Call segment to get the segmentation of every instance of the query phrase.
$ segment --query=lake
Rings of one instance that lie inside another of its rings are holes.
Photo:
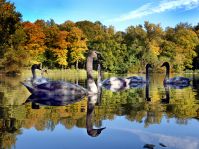
[[[1,74],[0,78],[0,148],[5,149],[42,149],[46,148],[51,149],[80,148],[111,149],[109,148],[119,149],[123,148],[128,149],[156,148],[181,149],[199,149],[199,75],[194,75],[190,74],[185,76],[193,78],[191,86],[182,89],[167,87],[166,89],[163,85],[164,74],[152,74],[149,86],[140,87],[114,92],[103,88],[101,94],[97,97],[84,97],[71,104],[59,106],[51,106],[43,105],[38,103],[26,102],[30,95],[26,88],[19,83],[31,75],[24,75],[16,77],[6,77]],[[86,78],[77,76],[66,77],[62,73],[59,77],[51,75],[50,78],[54,80],[63,80],[73,82],[77,82],[86,88]],[[173,73],[173,76],[178,75]]]

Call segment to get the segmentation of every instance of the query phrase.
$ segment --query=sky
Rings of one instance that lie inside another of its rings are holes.
[[[93,22],[98,21],[107,26],[113,25],[117,31],[125,31],[126,28],[132,25],[135,26],[140,24],[143,25],[145,20],[151,23],[160,24],[164,28],[168,26],[173,27],[177,24],[181,22],[187,22],[192,25],[195,25],[199,23],[199,0],[31,0],[33,1],[25,0],[10,0],[10,2],[14,3],[17,11],[21,13],[23,21],[29,21],[33,22],[38,19],[42,19],[46,21],[52,19],[58,24],[64,23],[65,21],[70,20],[74,22],[88,20]]]

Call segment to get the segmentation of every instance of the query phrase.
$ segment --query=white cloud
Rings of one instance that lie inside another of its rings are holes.
[[[139,8],[128,13],[118,17],[118,18],[111,19],[110,21],[120,22],[142,17],[145,16],[152,14],[159,13],[166,11],[175,9],[182,8],[186,10],[189,10],[195,8],[199,6],[199,0],[162,0],[158,5],[154,6],[154,3],[148,3],[140,7]]]
[[[199,147],[199,139],[194,137],[186,136],[176,137],[178,136],[171,136],[163,134],[157,133],[153,133],[140,130],[134,129],[111,128],[116,130],[125,131],[131,133],[132,133],[138,136],[142,142],[147,143],[153,144],[157,146],[157,143],[162,143],[168,147],[168,148],[185,149],[198,149]]]

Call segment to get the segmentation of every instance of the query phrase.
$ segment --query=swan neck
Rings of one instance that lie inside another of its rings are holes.
[[[86,64],[87,69],[86,67],[87,73],[87,79],[93,79],[92,70],[93,72],[93,58],[90,56],[88,56],[87,61],[87,66]]]
[[[169,102],[170,98],[169,87],[165,87],[166,96],[166,100]]]
[[[30,69],[32,70],[32,73],[33,79],[36,79],[36,72],[34,68]]]
[[[99,88],[102,78],[101,66],[102,65],[98,64],[98,79],[97,80],[98,86]]]
[[[146,82],[149,82],[149,69],[150,68],[146,67]]]
[[[166,79],[169,79],[170,78],[169,74],[170,76],[170,66],[166,66]]]
[[[87,81],[88,89],[89,93],[88,91],[89,94],[94,94],[98,93],[98,90],[94,80],[92,72],[93,70],[93,58],[90,54],[87,59],[86,69],[87,71]]]
[[[149,97],[149,83],[147,83],[146,86],[145,95],[146,93],[146,98],[148,101]]]
[[[93,128],[92,119],[92,114],[94,110],[95,105],[89,102],[90,99],[88,99],[87,106],[87,110],[86,123],[87,132],[89,133]]]

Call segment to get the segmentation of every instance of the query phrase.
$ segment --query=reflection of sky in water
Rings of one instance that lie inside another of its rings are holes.
[[[144,123],[129,122],[126,118],[122,116],[123,117],[117,117],[113,120],[104,120],[102,124],[104,126],[106,126],[106,128],[99,136],[94,138],[87,135],[85,128],[80,128],[74,127],[71,129],[66,129],[62,124],[58,124],[53,131],[50,130],[38,131],[34,129],[23,129],[23,134],[18,136],[17,137],[16,149],[35,148],[55,148],[59,149],[66,148],[100,148],[127,148],[143,148],[144,144],[153,144],[157,147],[154,148],[161,148],[158,143],[162,143],[170,149],[199,149],[199,141],[198,134],[199,126],[197,120],[189,120],[187,125],[181,125],[177,124],[175,119],[170,119],[169,122],[164,118],[161,122],[161,125],[155,124],[148,127],[144,129]],[[194,129],[196,131],[190,131]]]
[[[116,119],[115,122],[118,121],[118,125],[116,127],[112,124],[108,122],[107,124],[103,124],[112,129],[116,131],[119,131],[128,133],[132,135],[132,137],[135,136],[140,139],[141,144],[153,144],[157,146],[160,146],[157,144],[162,143],[168,147],[168,148],[185,149],[198,149],[199,147],[198,129],[199,129],[198,121],[196,120],[190,120],[188,121],[188,125],[181,125],[177,124],[175,119],[169,119],[169,123],[165,118],[161,120],[161,125],[157,124],[150,125],[148,128],[144,128],[144,124],[140,125],[139,123],[134,123],[127,121],[122,117]],[[106,125],[110,125],[111,126],[108,126]]]

